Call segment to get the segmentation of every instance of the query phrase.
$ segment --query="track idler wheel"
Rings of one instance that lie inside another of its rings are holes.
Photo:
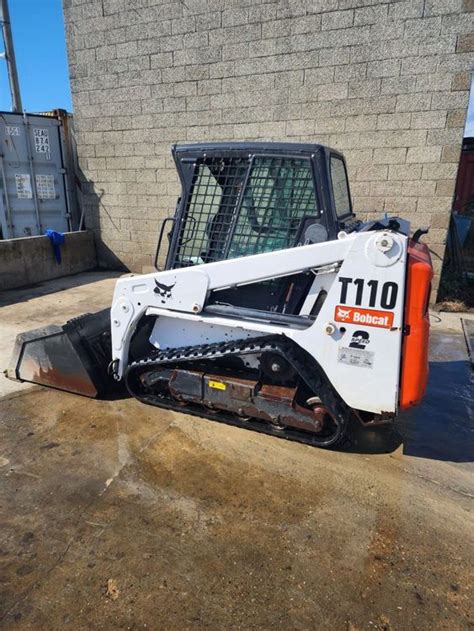
[[[277,353],[267,352],[262,355],[260,361],[260,366],[263,374],[272,381],[282,383],[292,380],[296,374],[294,369],[291,365],[281,354]]]

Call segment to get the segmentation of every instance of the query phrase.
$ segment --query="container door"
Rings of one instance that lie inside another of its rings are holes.
[[[22,115],[3,113],[0,117],[0,139],[3,157],[3,172],[6,189],[4,193],[4,211],[8,230],[3,238],[16,238],[43,234],[46,229],[53,229],[63,233],[69,229],[69,216],[65,192],[63,161],[59,133],[59,120],[50,117],[28,115],[26,126]]]

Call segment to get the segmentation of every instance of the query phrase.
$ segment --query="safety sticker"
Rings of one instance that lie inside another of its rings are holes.
[[[225,383],[219,381],[209,380],[208,385],[211,389],[212,388],[220,390],[226,390],[226,386],[227,387]]]
[[[39,199],[56,199],[56,194],[54,180],[54,176],[49,174],[48,175],[42,174],[36,174],[36,186]]]
[[[338,362],[352,366],[367,368],[373,368],[374,358],[374,353],[366,350],[361,350],[348,347],[339,347],[338,352]]]
[[[21,199],[32,199],[32,191],[30,175],[28,174],[15,174],[15,181],[16,185],[17,197]]]
[[[338,305],[335,309],[334,319],[339,322],[349,323],[374,327],[385,328],[391,328],[393,325],[394,317],[394,313],[390,312],[370,309],[364,309],[356,307],[349,307],[345,305]]]

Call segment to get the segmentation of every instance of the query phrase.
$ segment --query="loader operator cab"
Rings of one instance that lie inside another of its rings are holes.
[[[284,143],[250,143],[240,142],[174,146],[172,151],[182,188],[174,218],[164,221],[156,256],[158,262],[165,224],[172,222],[165,268],[172,269],[241,257],[335,239],[341,229],[349,231],[357,226],[352,209],[346,166],[343,156],[336,151],[320,145]],[[211,297],[211,303],[293,314],[297,314],[312,278],[311,272],[220,291]]]

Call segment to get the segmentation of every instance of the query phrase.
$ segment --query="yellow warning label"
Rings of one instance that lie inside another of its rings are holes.
[[[226,390],[226,386],[227,387],[225,383],[219,381],[209,380],[208,385],[211,388],[222,390]]]

